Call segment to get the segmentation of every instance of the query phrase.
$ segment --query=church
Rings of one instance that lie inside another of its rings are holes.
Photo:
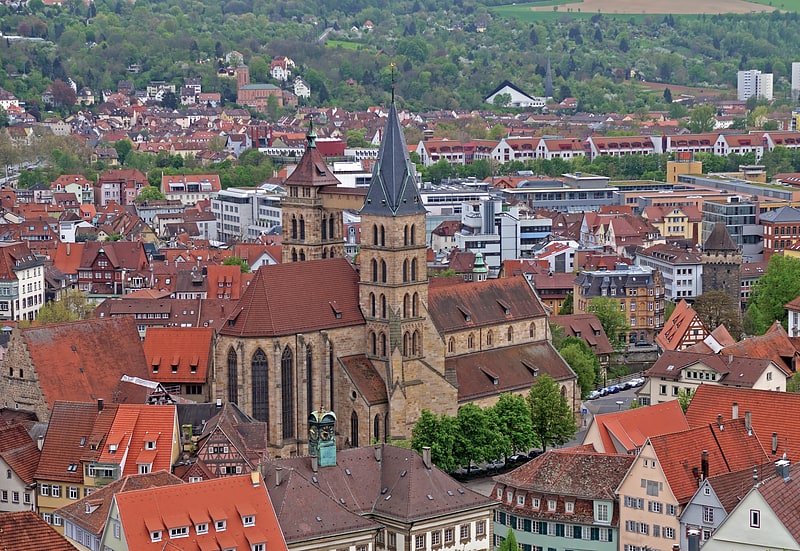
[[[409,438],[422,409],[453,416],[464,403],[491,406],[502,392],[527,393],[540,374],[550,374],[576,409],[580,398],[575,374],[551,345],[546,309],[525,277],[487,280],[482,272],[470,284],[448,278],[427,278],[426,217],[394,101],[392,105],[368,191],[341,187],[316,148],[314,132],[310,130],[305,153],[285,183],[288,192],[282,204],[283,264],[261,267],[217,336],[211,397],[234,403],[257,420],[267,422],[269,451],[277,458],[308,454],[308,417],[313,411],[334,411],[338,419],[336,437],[340,449]],[[342,211],[349,208],[361,212],[361,245],[355,265],[343,256]]]

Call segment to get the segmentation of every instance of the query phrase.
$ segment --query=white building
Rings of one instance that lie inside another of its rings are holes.
[[[800,96],[800,62],[793,62],[791,66],[791,95],[792,101],[796,102]]]
[[[0,243],[0,320],[34,320],[43,304],[45,288],[44,275],[44,261],[33,254],[25,243],[19,242]]]
[[[217,229],[218,239],[223,242],[233,241],[252,240],[281,224],[281,196],[262,189],[228,188],[213,196],[211,202],[211,210],[217,220]]]
[[[773,99],[773,73],[763,73],[758,70],[750,70],[746,71],[739,71],[737,74],[737,98],[742,101],[746,100],[752,96],[769,100]]]

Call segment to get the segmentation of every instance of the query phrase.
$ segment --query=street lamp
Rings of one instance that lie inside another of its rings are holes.
[[[622,410],[621,409],[621,407],[624,403],[624,401],[622,400],[617,400],[616,403],[618,406],[618,411]]]

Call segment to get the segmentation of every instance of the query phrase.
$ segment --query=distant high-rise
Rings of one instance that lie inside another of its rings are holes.
[[[737,91],[738,99],[742,101],[746,100],[753,96],[769,100],[773,99],[773,73],[763,73],[758,70],[749,70],[747,71],[739,71],[737,75]]]
[[[800,62],[793,62],[791,66],[791,93],[792,101],[797,102],[800,95]]]
[[[545,86],[545,98],[553,98],[553,86],[551,65],[551,61],[549,55],[548,57],[546,69]]]

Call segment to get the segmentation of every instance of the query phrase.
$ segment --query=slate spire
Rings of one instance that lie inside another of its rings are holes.
[[[400,216],[426,213],[424,208],[414,176],[414,166],[411,162],[395,103],[392,102],[380,149],[365,202],[361,210],[361,214],[393,216]]]

